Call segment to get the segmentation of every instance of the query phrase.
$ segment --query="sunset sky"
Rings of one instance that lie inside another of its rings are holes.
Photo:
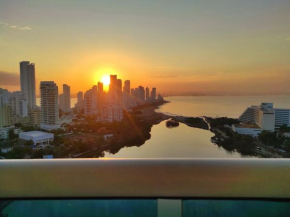
[[[0,0],[0,87],[6,88],[11,91],[19,90],[19,62],[26,60],[36,64],[37,87],[40,81],[53,80],[60,86],[64,83],[70,85],[72,94],[89,89],[100,80],[103,75],[112,73],[116,74],[123,80],[131,79],[131,86],[142,86],[157,87],[158,92],[165,94],[208,94],[212,95],[229,94],[290,94],[290,0],[133,0],[85,0],[81,1],[69,0],[52,0],[48,1],[30,0]]]

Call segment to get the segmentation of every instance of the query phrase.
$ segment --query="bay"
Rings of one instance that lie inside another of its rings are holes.
[[[105,157],[112,158],[252,158],[252,156],[243,155],[235,151],[229,151],[212,143],[210,140],[214,134],[210,131],[189,127],[181,123],[179,127],[168,129],[165,124],[166,120],[157,125],[153,125],[151,133],[151,138],[145,142],[141,147],[125,147],[115,154],[105,153]],[[160,112],[165,114],[176,115],[195,117],[201,116],[218,117],[227,117],[238,118],[243,111],[249,106],[254,105],[259,105],[263,102],[274,102],[274,107],[285,108],[290,108],[290,96],[286,95],[272,95],[268,96],[181,96],[167,97],[164,99],[170,102],[161,106],[155,111]]]

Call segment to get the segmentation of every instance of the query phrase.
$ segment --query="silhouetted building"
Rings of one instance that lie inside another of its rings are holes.
[[[65,109],[64,95],[65,94],[60,94],[59,97],[59,110],[60,108],[63,112]]]
[[[156,89],[157,88],[153,87],[151,93],[151,99],[152,101],[156,101]]]
[[[71,101],[70,96],[70,86],[66,85],[68,84],[63,84],[63,93],[64,105],[63,110],[66,111],[70,111],[71,105],[70,106]]]
[[[150,88],[146,87],[146,101],[150,101],[150,94],[149,89]]]
[[[25,97],[27,100],[28,108],[34,108],[36,104],[36,100],[35,83],[35,64],[33,63],[29,64],[31,63],[28,61],[24,61],[20,62],[20,79],[21,91],[24,95],[25,93]]]
[[[124,85],[123,91],[129,95],[130,95],[130,80],[125,80]]]
[[[143,86],[139,86],[138,89],[138,97],[139,101],[144,102],[145,100],[145,90]]]
[[[126,80],[124,83],[123,92],[123,108],[127,110],[131,107],[132,99],[130,95],[130,80]]]
[[[90,90],[86,91],[84,98],[84,113],[87,115],[94,115],[98,114],[98,88],[95,84]]]

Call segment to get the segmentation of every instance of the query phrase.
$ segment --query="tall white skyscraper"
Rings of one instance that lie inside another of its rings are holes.
[[[70,95],[70,86],[66,85],[68,84],[63,84],[63,92],[64,108],[62,108],[66,111],[69,111],[71,107],[71,105],[69,104],[71,104],[70,100],[71,102]]]
[[[23,61],[21,62],[20,63],[20,76],[21,92],[25,94],[25,96],[27,99],[28,108],[32,109],[35,107],[36,103],[35,83],[35,64],[33,63],[31,63],[31,65],[29,61]]]
[[[57,128],[56,126],[59,118],[58,97],[58,88],[56,84],[52,81],[42,81],[40,84],[41,105],[41,128],[44,129],[52,129]]]

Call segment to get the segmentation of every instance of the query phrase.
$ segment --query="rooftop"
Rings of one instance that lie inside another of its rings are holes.
[[[24,132],[20,134],[25,135],[27,135],[31,137],[36,137],[34,138],[43,136],[54,135],[51,133],[47,133],[39,131],[32,131],[28,132]]]

